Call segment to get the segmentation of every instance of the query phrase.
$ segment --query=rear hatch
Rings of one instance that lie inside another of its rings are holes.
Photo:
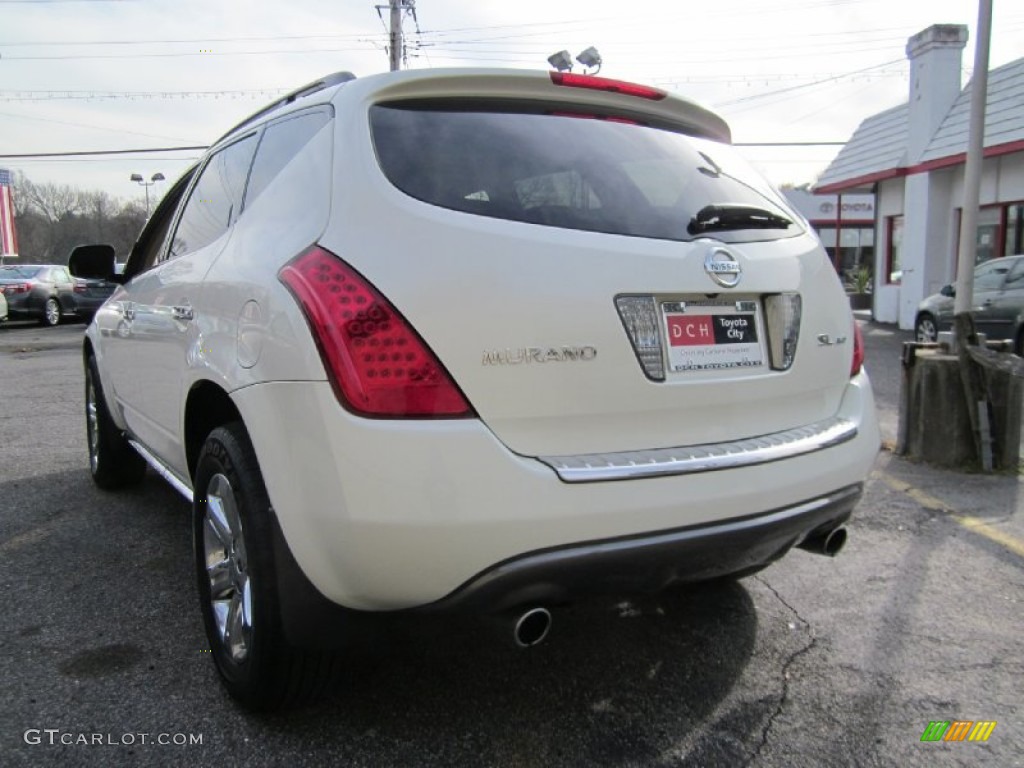
[[[82,278],[74,277],[75,287],[75,293],[81,296],[93,299],[104,300],[112,294],[117,286],[115,283],[109,282],[103,279],[89,278]]]
[[[600,453],[712,443],[770,434],[834,416],[848,379],[853,346],[850,312],[834,271],[804,222],[724,141],[728,129],[685,101],[617,93],[600,97],[532,78],[517,98],[449,97],[379,99],[368,111],[377,172],[357,194],[338,193],[352,213],[334,248],[388,297],[430,345],[488,428],[511,449],[525,455]],[[394,215],[381,227],[380,206]]]

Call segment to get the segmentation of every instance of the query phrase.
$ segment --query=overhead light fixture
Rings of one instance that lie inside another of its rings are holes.
[[[592,46],[586,49],[579,54],[575,59],[585,68],[594,68],[594,71],[586,74],[595,74],[600,70],[602,63],[602,58],[596,47]]]
[[[571,71],[573,66],[573,61],[570,53],[566,50],[562,50],[548,57],[549,64],[557,71]]]

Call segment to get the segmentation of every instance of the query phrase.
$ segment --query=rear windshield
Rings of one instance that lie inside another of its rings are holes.
[[[42,271],[43,267],[32,266],[4,265],[0,267],[0,279],[29,279],[34,277]]]
[[[682,241],[695,239],[688,226],[699,211],[709,205],[751,206],[798,222],[797,218],[770,186],[727,145],[608,116],[590,116],[543,112],[503,111],[493,105],[419,103],[376,105],[370,111],[371,129],[380,166],[391,183],[414,198],[450,209],[492,217],[579,230]],[[710,235],[729,242],[775,239],[803,232],[798,223],[767,229],[735,227]]]

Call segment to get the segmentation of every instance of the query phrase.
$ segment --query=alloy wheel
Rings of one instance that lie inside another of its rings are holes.
[[[932,318],[925,316],[918,320],[916,330],[916,340],[919,342],[936,342],[938,334],[936,324]]]
[[[48,325],[53,326],[57,325],[60,320],[60,307],[57,301],[51,298],[47,300],[45,307],[45,318]]]
[[[206,495],[206,514],[202,529],[206,568],[209,581],[212,612],[220,640],[233,661],[239,663],[244,662],[249,653],[252,635],[252,590],[244,539],[234,489],[226,476],[218,473],[209,480]]]
[[[87,432],[90,466],[93,473],[97,472],[99,457],[99,422],[96,392],[91,371],[86,372],[86,402]]]

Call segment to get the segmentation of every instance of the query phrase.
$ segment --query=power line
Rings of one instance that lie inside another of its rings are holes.
[[[6,56],[2,57],[2,61],[80,60],[152,58],[204,57],[217,56],[258,55],[323,53],[363,51],[370,50],[365,47],[355,48],[351,47],[314,48],[240,51],[211,51],[147,53],[110,54],[60,55],[44,55]],[[380,45],[377,41],[366,39],[357,42],[364,42],[372,46]]]
[[[0,90],[0,101],[19,102],[30,102],[64,100],[114,100],[118,99],[137,100],[179,99],[190,98],[196,99],[221,98],[271,98],[278,97],[290,90],[286,88],[266,88],[264,89],[243,89],[200,91],[116,91],[94,90]]]
[[[182,44],[214,42],[242,42],[288,40],[323,39],[359,39],[375,33],[361,32],[359,33],[348,33],[304,35],[243,36],[239,37],[207,38],[186,38],[162,40],[105,40],[83,41],[68,40],[58,41],[22,41],[0,42],[0,47],[34,47],[57,46],[136,45]]]
[[[101,156],[135,154],[164,153],[168,152],[206,150],[208,146],[198,146],[191,146],[128,149],[122,150],[99,150],[44,153],[0,154],[0,159],[22,159],[53,158],[87,156]]]
[[[113,132],[133,135],[162,140],[189,141],[180,137],[172,137],[165,135],[160,135],[147,133],[121,128],[115,129],[108,126],[100,126],[79,121],[74,123],[50,118],[41,117],[4,112],[0,112],[0,116],[16,119],[22,119],[40,122],[50,123],[78,128],[83,128],[101,131],[108,133]]]
[[[808,88],[865,73],[901,62],[901,58],[868,67],[804,84],[774,90],[717,103],[713,106],[718,108],[751,101]]]

